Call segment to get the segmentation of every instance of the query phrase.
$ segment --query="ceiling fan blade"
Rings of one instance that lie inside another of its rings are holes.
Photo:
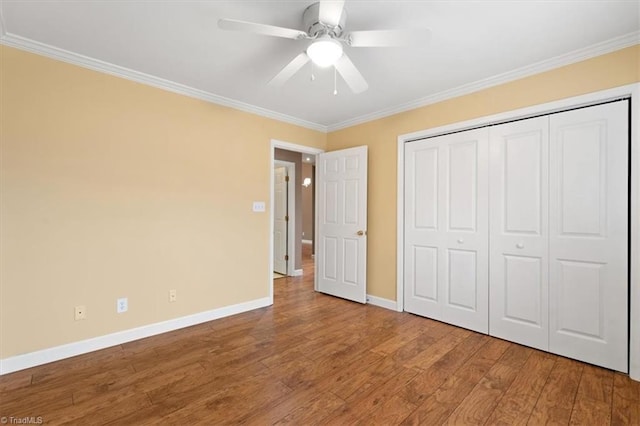
[[[427,29],[413,29],[411,30],[385,30],[363,31],[355,31],[348,34],[347,37],[348,43],[353,47],[385,47],[392,46],[419,45],[428,42],[431,36],[431,32]]]
[[[332,0],[324,0],[320,1],[319,10],[319,21],[325,24],[333,27],[338,26],[343,13],[344,5],[344,0],[340,1]]]
[[[337,70],[354,93],[360,93],[368,89],[368,85],[365,79],[345,53],[344,52],[340,59],[336,62],[335,67]]]
[[[307,63],[310,59],[307,54],[303,52],[297,56],[278,73],[273,79],[269,81],[268,85],[278,87],[283,85],[287,81]]]
[[[218,28],[225,30],[245,31],[265,35],[285,38],[294,39],[298,39],[307,38],[307,34],[303,31],[269,25],[230,19],[218,19]]]

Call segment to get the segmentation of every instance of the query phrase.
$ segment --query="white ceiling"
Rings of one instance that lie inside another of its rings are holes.
[[[346,31],[380,29],[429,28],[432,33],[431,42],[418,47],[346,48],[347,53],[369,83],[369,90],[353,95],[338,75],[338,94],[333,96],[333,69],[316,70],[316,80],[311,82],[309,63],[281,89],[265,85],[279,70],[308,45],[309,41],[285,39],[217,29],[218,18],[229,18],[302,29],[302,12],[314,0],[264,1],[103,1],[26,1],[0,0],[2,24],[0,42],[184,93],[322,130],[329,130],[424,104],[439,99],[638,43],[640,31],[640,0],[500,1],[346,1]]]

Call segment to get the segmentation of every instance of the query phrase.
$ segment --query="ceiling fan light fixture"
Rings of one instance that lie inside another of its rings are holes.
[[[314,41],[307,49],[307,54],[314,64],[320,67],[327,67],[335,64],[342,55],[343,53],[343,48],[340,42],[325,35]]]

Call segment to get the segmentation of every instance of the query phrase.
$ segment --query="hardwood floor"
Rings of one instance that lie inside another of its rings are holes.
[[[312,261],[305,246],[305,276],[275,281],[275,304],[271,307],[249,312],[0,377],[0,417],[41,417],[45,424],[244,424],[255,425],[278,424],[428,424],[582,424],[586,425],[629,424],[640,425],[640,384],[624,375],[405,313],[399,313],[372,306],[363,306],[313,292]]]

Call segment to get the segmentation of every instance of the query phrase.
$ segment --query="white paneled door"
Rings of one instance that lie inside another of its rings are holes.
[[[488,129],[484,128],[447,135],[410,143],[405,146],[405,272],[405,289],[404,302],[406,311],[481,332],[488,333],[488,192],[487,188],[488,142]]]
[[[287,274],[287,227],[287,167],[283,166],[276,166],[274,171],[274,258],[273,271],[285,275]]]
[[[616,370],[627,372],[628,346],[628,141],[628,100],[611,103],[552,115],[550,119],[550,336],[550,351]]]
[[[363,146],[321,154],[317,156],[316,174],[317,180],[317,209],[318,231],[316,258],[316,275],[318,291],[362,303],[366,303],[367,212],[367,147]]]
[[[491,127],[490,132],[490,303],[490,335],[548,351],[548,205],[549,117],[545,116]]]
[[[629,143],[629,102],[618,101],[431,138],[405,144],[404,275],[404,304],[407,311],[622,372],[628,371]]]

